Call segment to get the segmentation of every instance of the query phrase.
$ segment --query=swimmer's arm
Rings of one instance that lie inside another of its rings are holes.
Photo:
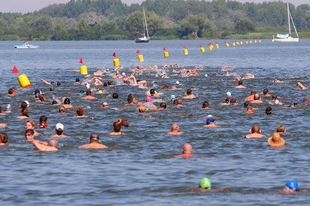
[[[7,128],[7,124],[5,123],[0,123],[0,127],[5,128]]]
[[[53,85],[51,83],[44,79],[41,79],[42,82],[48,85]]]
[[[42,151],[58,151],[58,149],[53,147],[48,146],[48,143],[47,142],[37,141],[39,140],[35,140],[32,142],[35,147],[39,150]]]

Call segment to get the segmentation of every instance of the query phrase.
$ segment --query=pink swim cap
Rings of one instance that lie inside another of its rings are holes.
[[[152,101],[151,97],[147,96],[146,98],[146,102],[152,102]]]

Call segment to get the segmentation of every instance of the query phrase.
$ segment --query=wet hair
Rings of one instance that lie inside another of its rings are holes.
[[[267,115],[271,115],[272,113],[272,108],[269,106],[267,106],[265,112]]]
[[[59,129],[56,130],[56,134],[58,135],[62,135],[64,130],[59,128]]]
[[[177,99],[176,102],[177,105],[182,105],[183,104],[183,100],[181,99]]]
[[[35,133],[36,132],[32,129],[27,129],[25,132],[25,136],[28,134],[34,135]]]
[[[277,95],[272,95],[271,100],[277,100]]]
[[[245,102],[244,103],[244,108],[246,108],[251,104],[249,103],[251,102],[247,101]]]
[[[21,107],[22,110],[27,108],[28,104],[26,102],[22,102],[20,107]]]
[[[29,117],[28,110],[29,109],[22,109],[21,113],[22,113],[23,116]]]
[[[173,99],[173,104],[177,105],[177,100],[179,99]]]
[[[107,83],[108,87],[109,86],[113,85],[113,83],[110,79]]]
[[[54,105],[58,104],[57,101],[53,100],[52,103],[52,105]]]
[[[230,97],[226,97],[225,99],[225,103],[230,103],[230,102],[232,98]]]
[[[133,103],[134,99],[134,98],[133,94],[129,94],[127,100],[129,104],[132,103]]]
[[[286,131],[284,125],[279,125],[277,128],[277,132],[285,132]]]
[[[93,94],[92,93],[91,90],[88,89],[86,92],[86,96],[89,95]]]
[[[150,89],[150,94],[153,96],[155,94],[155,90],[154,89]]]
[[[27,123],[29,123],[33,126],[31,127],[35,127],[35,122],[30,120],[31,121],[26,121],[25,125]]]
[[[103,86],[106,87],[108,86],[108,83],[107,82],[103,82]]]
[[[50,91],[54,91],[54,87],[50,87]]]
[[[5,143],[5,145],[8,141],[8,137],[7,133],[0,133],[0,139],[1,143]]]
[[[231,98],[230,103],[230,104],[234,105],[233,104],[237,103],[237,100],[233,98]]]
[[[238,83],[238,85],[243,85],[243,81],[241,79]]]
[[[117,99],[119,97],[118,93],[113,93],[112,96],[113,99]]]
[[[76,111],[78,117],[79,116],[83,116],[85,113],[85,109],[82,107],[78,107]]]
[[[39,98],[40,94],[40,90],[38,89],[36,89],[34,93],[35,94],[35,98]]]
[[[66,112],[66,108],[63,106],[62,105],[59,109],[60,114],[61,113],[65,113]]]
[[[58,86],[60,86],[61,84],[58,80],[56,84]]]
[[[251,132],[254,133],[260,133],[260,127],[256,124],[252,126]]]
[[[208,101],[204,101],[202,105],[202,108],[208,108],[209,106],[209,102]]]
[[[190,89],[191,88],[187,89],[187,95],[191,95],[192,94],[192,90]]]
[[[2,107],[0,105],[0,113],[2,113]]]
[[[43,122],[47,122],[48,118],[44,115],[41,115],[43,116],[40,116],[39,120],[40,124],[45,123]]]
[[[257,94],[254,94],[254,100],[259,100],[260,98],[260,97],[259,93],[255,93]]]
[[[44,100],[45,102],[45,98],[44,95],[39,95],[39,100],[43,102]]]
[[[90,135],[90,140],[89,138],[90,143],[95,142],[99,142],[99,135],[94,133]]]
[[[267,88],[266,87],[263,91],[264,96],[265,95],[269,92]]]
[[[80,79],[78,78],[76,78],[75,82],[80,82]]]
[[[160,104],[160,108],[166,109],[167,107],[166,103],[165,102],[161,102]]]
[[[129,128],[129,121],[126,119],[122,119],[121,125],[127,128],[128,126]]]
[[[54,139],[52,141],[51,139],[48,143],[49,146],[56,147],[56,149],[58,145],[58,141]]]
[[[69,98],[65,98],[64,100],[64,104],[70,104],[70,99]]]
[[[13,94],[14,93],[13,88],[9,88],[8,90],[8,94]]]
[[[146,109],[144,106],[140,106],[139,109],[140,114],[141,113],[145,113]]]
[[[122,120],[120,119],[116,121],[113,123],[113,128],[114,132],[120,132],[122,124]]]

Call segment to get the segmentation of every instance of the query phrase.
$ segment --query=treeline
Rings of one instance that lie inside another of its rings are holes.
[[[282,2],[267,2],[258,4],[254,3],[242,3],[234,1],[214,0],[210,2],[194,0],[146,0],[141,5],[137,4],[127,5],[118,0],[72,0],[65,4],[54,4],[32,13],[23,14],[17,13],[0,13],[0,40],[104,40],[133,39],[138,36],[143,32],[143,16],[142,9],[146,9],[147,22],[151,39],[191,39],[228,38],[238,35],[243,35],[268,32],[287,31],[287,13],[286,4]],[[290,10],[294,20],[295,24],[299,31],[310,31],[310,5],[304,4],[296,7],[290,3]]]

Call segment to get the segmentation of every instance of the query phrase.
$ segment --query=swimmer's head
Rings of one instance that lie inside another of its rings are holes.
[[[306,96],[303,100],[304,104],[305,103],[309,102],[309,98],[307,97]]]
[[[56,147],[56,149],[58,145],[58,141],[56,140],[50,140],[48,143],[48,145],[52,147]]]
[[[269,105],[268,108],[267,106],[265,112],[267,115],[271,115],[272,113],[272,109]]]
[[[154,89],[150,89],[150,93],[152,97],[155,93],[155,90]]]
[[[295,191],[299,191],[299,188],[297,182],[293,180],[289,180],[291,181],[287,181],[285,185],[285,186],[291,190]]]
[[[214,119],[213,117],[208,117],[206,120],[206,124],[208,125],[216,121]]]
[[[172,98],[170,99],[175,99],[177,97],[174,95],[169,96]]]
[[[184,154],[191,154],[193,149],[192,150],[192,145],[188,143],[186,143],[183,145],[182,152]],[[176,125],[177,127],[179,126],[177,125]]]
[[[282,133],[286,132],[286,130],[284,126],[285,125],[279,125],[277,128],[277,132],[282,132]]]
[[[179,132],[179,126],[178,125],[174,123],[171,128],[171,131],[175,131]],[[183,147],[184,149],[184,146]]]
[[[244,103],[244,108],[246,108],[251,104],[249,103],[251,102],[247,101],[245,102]]]
[[[86,96],[88,96],[92,94],[91,90],[89,88],[86,92]]]
[[[268,90],[266,87],[263,91],[263,94],[266,95],[267,95],[269,91]]]
[[[119,97],[118,92],[117,94],[116,92],[112,94],[112,98],[115,99],[117,99]]]
[[[70,99],[69,98],[65,98],[64,100],[64,104],[70,104]]]
[[[151,97],[147,96],[146,98],[146,102],[152,102],[152,101]]]
[[[211,183],[211,182],[209,178],[202,178],[199,183],[199,188],[208,189],[208,190],[211,189],[212,184]]]
[[[190,89],[191,88],[187,89],[187,95],[191,95],[192,94],[192,90]]]
[[[238,85],[243,85],[243,81],[241,79],[238,83]]]
[[[89,141],[90,143],[95,142],[100,142],[99,135],[97,134],[93,134],[95,133],[91,134]]]
[[[229,97],[231,97],[231,92],[227,92],[226,95]]]
[[[202,108],[209,108],[209,102],[208,101],[204,101],[202,105]]]
[[[80,79],[78,78],[77,77],[75,81],[77,82],[80,82]]]
[[[256,124],[252,126],[251,132],[254,133],[260,133],[261,131],[260,132],[260,127]]]
[[[165,102],[161,102],[160,104],[160,108],[165,109],[167,108],[167,104]]]

